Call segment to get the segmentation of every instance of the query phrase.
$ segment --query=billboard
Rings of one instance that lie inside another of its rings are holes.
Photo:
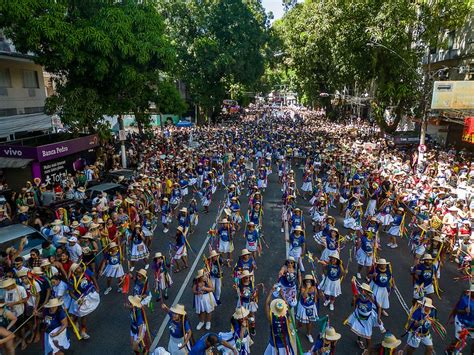
[[[474,81],[435,81],[433,91],[431,106],[431,109],[448,110],[467,110],[474,109]]]
[[[473,143],[474,143],[474,117],[466,117],[464,121],[464,128],[462,136],[462,140],[466,142]]]

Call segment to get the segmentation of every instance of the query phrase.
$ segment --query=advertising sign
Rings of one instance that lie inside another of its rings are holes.
[[[474,109],[474,81],[435,81],[433,91],[431,109],[438,109],[442,110],[446,109],[457,110],[467,110]]]
[[[464,121],[464,128],[462,136],[462,140],[466,142],[473,143],[474,143],[474,117],[466,117]]]
[[[91,150],[82,152],[67,156],[68,157],[62,157],[45,162],[41,163],[41,181],[50,184],[54,184],[62,181],[66,178],[68,173],[70,173],[74,175],[76,171],[83,170],[86,165],[95,162],[95,152],[92,148]]]

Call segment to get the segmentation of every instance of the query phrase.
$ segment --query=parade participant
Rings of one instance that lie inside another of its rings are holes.
[[[388,231],[387,233],[388,233],[390,237],[390,242],[386,245],[393,249],[398,247],[397,242],[397,238],[401,236],[403,231],[404,225],[403,226],[404,220],[404,208],[400,207],[396,209],[396,213],[393,217],[392,219],[391,226]]]
[[[375,216],[381,225],[383,230],[386,230],[393,220],[392,214],[391,214],[393,207],[393,200],[389,197],[387,197],[381,205],[379,209],[379,213]],[[384,189],[384,183],[382,183],[382,189]],[[383,195],[382,193],[381,197],[381,199]]]
[[[142,305],[147,306],[150,304],[152,297],[151,291],[150,291],[148,283],[148,279],[147,270],[143,269],[139,269],[134,278],[134,284],[132,290],[132,296],[140,297]]]
[[[270,327],[270,336],[268,344],[263,355],[294,355],[297,353],[292,334],[292,329],[290,328],[289,321],[288,307],[285,301],[279,298],[271,300],[271,293],[268,294],[265,307]]]
[[[336,345],[337,341],[341,338],[341,334],[337,333],[333,327],[328,326],[325,330],[319,337],[311,349],[311,355],[336,355]]]
[[[364,217],[373,217],[375,214],[377,201],[380,190],[378,183],[374,182],[368,187],[367,192],[367,196],[368,202],[366,210],[364,214]]]
[[[168,270],[169,266],[166,262],[166,257],[160,252],[156,252],[154,256],[152,265],[152,269],[154,273],[154,290],[157,296],[156,300],[161,301],[163,295],[164,299],[168,299],[168,290],[171,286],[173,284],[171,276]]]
[[[143,214],[142,218],[141,219],[141,228],[143,232],[143,234],[145,238],[145,244],[148,249],[152,248],[151,247],[153,234],[153,221],[151,216],[151,212],[147,209]]]
[[[190,222],[190,227],[196,227],[198,224],[199,218],[198,211],[197,200],[193,198],[194,199],[191,199],[188,209]]]
[[[196,328],[197,330],[201,330],[204,325],[205,325],[206,330],[210,330],[211,326],[211,317],[214,310],[216,304],[214,294],[214,288],[212,284],[209,279],[209,277],[203,269],[200,269],[197,274],[193,281],[192,290],[194,294],[194,305],[196,313],[199,317],[199,322]]]
[[[239,277],[240,274],[243,270],[247,270],[252,273],[257,269],[257,266],[255,260],[252,256],[252,254],[249,250],[244,248],[242,250],[238,260],[234,268],[234,277]]]
[[[179,186],[179,183],[175,182],[174,184],[173,182],[173,188],[172,188],[170,200],[171,210],[174,211],[180,203],[181,201],[181,190]]]
[[[145,237],[142,230],[140,226],[136,225],[129,238],[129,260],[132,266],[131,271],[133,271],[135,263],[138,261],[143,260],[145,264],[145,269],[148,269],[149,265],[148,264],[149,251],[145,244]]]
[[[422,263],[417,265],[413,267],[413,273],[415,281],[414,287],[413,298],[413,302],[414,304],[425,297],[431,298],[435,291],[435,286],[434,286],[436,270],[433,264],[433,257],[429,254],[425,254],[422,259]]]
[[[96,265],[95,261],[97,253],[99,252],[99,248],[96,241],[91,233],[87,233],[80,237],[79,244],[82,249],[82,260],[95,275],[96,269]]]
[[[305,271],[303,263],[302,257],[305,253],[305,245],[306,247],[304,232],[301,225],[297,225],[290,234],[288,241],[290,247],[288,252],[288,256],[292,256],[298,262],[299,268],[301,272]]]
[[[429,355],[433,353],[433,342],[431,332],[430,332],[436,317],[436,310],[432,303],[432,300],[428,298],[423,298],[418,300],[413,309],[409,317],[407,327],[408,336],[407,341],[407,354],[412,355],[419,348],[421,344],[425,346],[425,354]]]
[[[305,275],[302,284],[300,288],[299,299],[296,314],[296,319],[298,322],[298,327],[301,327],[302,324],[305,324],[306,330],[306,335],[310,343],[315,342],[311,334],[312,330],[313,323],[318,320],[318,312],[317,308],[318,298],[318,292],[317,288],[316,281],[312,275]]]
[[[254,222],[249,222],[246,229],[244,233],[244,235],[246,242],[246,249],[251,252],[254,259],[258,258],[257,257],[257,253],[259,249],[259,242],[260,242],[259,238],[260,236],[258,231],[255,226]]]
[[[354,302],[355,308],[353,312],[344,323],[350,326],[351,329],[358,337],[357,343],[362,350],[366,349],[370,349],[372,333],[374,327],[378,326],[383,334],[385,331],[383,324],[380,318],[381,314],[381,308],[377,308],[377,304],[369,285],[364,282],[354,296]]]
[[[190,224],[190,218],[188,214],[188,209],[185,207],[184,207],[179,210],[177,217],[178,226],[181,226],[183,229],[185,234],[187,234],[189,230]]]
[[[364,267],[366,271],[365,275],[368,280],[369,270],[373,265],[374,262],[373,257],[375,251],[378,247],[377,241],[373,237],[373,233],[364,232],[360,237],[358,232],[355,243],[356,247],[356,258],[358,266],[356,275],[358,279],[362,278],[361,273]]]
[[[453,311],[454,316],[455,338],[456,340],[453,342],[448,350],[453,351],[462,351],[467,344],[469,338],[473,339],[474,333],[474,285],[470,285],[469,289],[463,292]],[[473,353],[474,349],[474,345],[471,341],[471,347],[470,352]]]
[[[324,305],[325,307],[329,305],[330,310],[333,311],[335,299],[342,293],[341,288],[341,281],[344,275],[347,273],[344,268],[342,262],[339,257],[339,253],[335,253],[334,255],[329,256],[329,261],[327,262],[322,261],[324,268],[324,272],[323,279],[318,288],[323,292],[325,296],[325,300]]]
[[[370,285],[375,299],[377,303],[378,307],[380,307],[384,316],[388,316],[388,310],[390,305],[389,298],[390,292],[394,284],[394,281],[390,265],[386,260],[382,258],[377,261],[375,267],[368,276],[371,280]]]
[[[225,218],[220,221],[220,226],[218,230],[219,241],[219,245],[218,250],[223,257],[229,268],[232,260],[233,242],[233,237],[234,229],[229,221]]]
[[[204,213],[209,213],[209,207],[211,203],[212,199],[212,187],[209,180],[204,180],[203,185],[200,192],[199,193],[201,197],[201,201],[202,205],[204,208]]]
[[[171,222],[171,212],[172,212],[170,207],[168,198],[164,197],[161,201],[161,207],[160,205],[161,213],[161,221],[163,225],[164,229],[163,228],[163,233],[167,233],[169,230],[168,226]]]
[[[216,302],[219,306],[221,303],[220,299],[221,295],[221,291],[223,274],[222,269],[222,259],[219,254],[213,249],[210,254],[206,260],[206,267],[209,273],[210,279],[214,289],[214,293],[216,300]]]
[[[267,187],[267,169],[264,167],[260,167],[258,173],[257,185],[259,189],[260,189],[264,192]]]
[[[247,270],[243,270],[236,282],[233,286],[237,292],[238,298],[236,307],[243,307],[250,311],[249,325],[249,329],[252,336],[254,336],[256,331],[255,326],[255,314],[258,309],[258,291],[254,283],[254,275]]]
[[[303,192],[303,198],[306,198],[308,193],[309,196],[311,194],[313,190],[312,183],[312,178],[313,174],[309,169],[305,169],[305,171],[303,177],[303,183],[301,187],[301,191]]]
[[[193,346],[188,355],[216,354],[219,354],[219,350],[216,349],[220,346],[228,349],[233,352],[234,355],[238,355],[237,350],[233,346],[223,339],[220,335],[212,333],[207,333],[200,338]]]
[[[161,307],[164,311],[168,313],[170,319],[168,322],[168,327],[170,334],[167,351],[172,355],[184,355],[188,354],[192,346],[192,331],[184,306],[180,304],[170,307],[163,303]]]
[[[42,319],[45,326],[44,333],[44,354],[62,355],[70,346],[69,336],[67,331],[68,321],[66,314],[63,308],[63,301],[57,298],[51,298],[44,306],[44,310],[42,314]],[[36,316],[41,316],[41,312],[37,312]]]
[[[176,240],[175,249],[176,251],[172,261],[174,266],[174,272],[177,273],[184,269],[188,269],[187,244],[186,235],[184,234],[184,230],[182,226],[178,226],[175,239]],[[179,262],[181,259],[183,263],[182,267],[180,267]]]
[[[70,268],[70,274],[69,283],[70,287],[69,292],[72,299],[70,311],[76,318],[80,318],[81,338],[85,340],[90,338],[90,336],[87,332],[86,323],[86,316],[93,312],[98,306],[100,302],[100,298],[97,285],[93,283],[92,274],[89,270],[85,269],[78,264],[72,264]]]
[[[240,214],[240,202],[237,197],[233,196],[231,200],[231,203],[229,207],[232,213],[231,216],[232,223],[236,226],[237,226],[237,231],[240,230],[240,223],[242,222],[242,218]]]
[[[136,296],[128,296],[128,300],[130,305],[130,316],[131,320],[130,337],[130,341],[133,352],[137,355],[140,354],[148,354],[149,350],[149,343],[150,341],[148,331],[148,327],[146,319],[145,311],[143,308],[140,297]]]
[[[403,355],[403,350],[396,351],[397,347],[403,342],[390,333],[386,332],[381,343],[376,345],[369,349],[364,350],[363,355],[391,355],[395,354],[399,355]]]
[[[282,291],[285,300],[287,304],[291,307],[296,307],[297,303],[297,295],[298,285],[302,284],[302,280],[301,273],[297,266],[295,259],[291,256],[289,256],[280,270],[278,276],[278,281]]]
[[[305,228],[305,224],[304,217],[302,213],[302,209],[296,208],[292,211],[290,221],[290,233],[291,233],[299,226],[304,232]]]
[[[250,354],[250,346],[254,343],[250,336],[249,327],[249,316],[250,312],[246,308],[242,307],[237,307],[231,318],[231,331],[228,333],[219,333],[220,336],[237,349],[239,355],[245,355]],[[230,350],[223,354],[231,353]]]
[[[15,336],[13,332],[12,333],[12,328],[15,324],[17,322],[17,318],[13,312],[8,310],[5,306],[6,305],[3,300],[0,303],[0,346],[6,355],[15,355],[15,347],[14,340]]]
[[[362,215],[361,206],[363,205],[359,200],[355,199],[354,202],[350,201],[354,198],[350,198],[348,206],[346,210],[346,216],[343,223],[344,227],[348,229],[357,230],[355,229],[361,228],[362,222],[361,224]]]
[[[117,291],[121,293],[121,285],[123,281],[124,271],[121,262],[121,257],[118,246],[115,242],[111,242],[108,246],[101,264],[99,274],[101,275],[105,275],[107,279],[107,288],[104,292],[104,295],[107,295],[112,289],[111,284],[113,279],[117,279]]]

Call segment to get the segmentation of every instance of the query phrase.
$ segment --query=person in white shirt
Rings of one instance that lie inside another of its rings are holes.
[[[81,246],[77,243],[77,238],[75,236],[68,238],[68,244],[66,245],[66,249],[69,253],[71,261],[74,263],[78,263],[80,259],[82,256],[82,250]]]
[[[0,288],[5,291],[4,295],[5,303],[8,308],[17,318],[16,324],[19,326],[25,321],[25,305],[28,300],[28,296],[25,288],[21,286],[16,284],[14,279],[8,278],[3,280],[0,284]],[[20,329],[20,337],[22,341],[21,345],[22,351],[27,347],[25,336],[25,326]]]

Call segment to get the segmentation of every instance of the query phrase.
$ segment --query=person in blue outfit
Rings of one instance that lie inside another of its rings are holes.
[[[336,345],[337,341],[341,338],[341,334],[337,333],[335,329],[329,326],[325,330],[319,337],[316,341],[311,349],[310,355],[332,355],[336,354]]]
[[[61,355],[64,354],[64,350],[69,349],[70,345],[69,337],[67,332],[68,322],[66,314],[63,308],[63,301],[57,298],[51,298],[44,306],[44,310],[41,316],[38,312],[38,314],[42,319],[44,326],[44,348],[45,354]]]
[[[284,299],[278,298],[272,300],[272,293],[269,293],[266,300],[266,313],[269,321],[270,329],[270,335],[268,344],[263,355],[294,355],[297,353],[296,346],[289,323],[289,319],[288,306]]]
[[[161,307],[169,316],[168,327],[170,334],[168,345],[168,350],[171,355],[187,355],[192,345],[192,332],[190,324],[187,318],[187,315],[184,306],[180,304],[170,307],[163,303]]]
[[[414,354],[421,344],[425,346],[425,354],[430,355],[433,353],[433,341],[431,331],[433,321],[436,317],[436,310],[430,298],[424,298],[418,301],[410,317],[409,317],[407,330],[408,334],[407,343],[407,354],[410,355]]]
[[[222,338],[220,335],[213,333],[207,333],[201,337],[194,345],[188,353],[188,355],[205,355],[207,350],[212,349],[216,349],[220,345],[232,351],[234,355],[238,355],[238,351]]]
[[[128,300],[130,304],[130,317],[131,321],[130,336],[130,340],[133,351],[136,355],[141,354],[139,353],[147,354],[149,349],[150,341],[148,337],[146,317],[143,308],[140,297],[128,295]]]

